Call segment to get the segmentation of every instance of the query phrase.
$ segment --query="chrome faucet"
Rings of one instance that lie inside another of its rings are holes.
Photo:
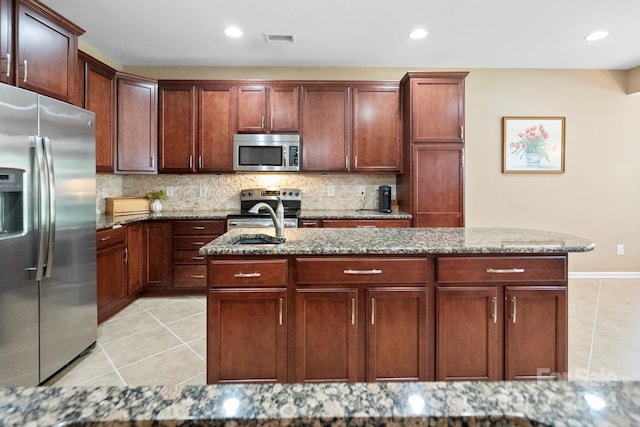
[[[268,212],[274,224],[275,229],[276,237],[280,238],[284,238],[284,209],[281,198],[278,196],[278,202],[275,212],[267,203],[261,202],[256,204],[248,210],[251,213],[258,214],[261,209],[267,209]]]

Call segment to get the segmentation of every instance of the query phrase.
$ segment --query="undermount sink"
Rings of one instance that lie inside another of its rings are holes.
[[[234,245],[250,245],[273,244],[280,244],[284,243],[286,239],[283,237],[277,237],[264,234],[243,234],[234,238],[230,243]]]

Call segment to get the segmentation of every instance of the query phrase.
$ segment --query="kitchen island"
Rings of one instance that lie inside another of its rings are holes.
[[[329,381],[361,382],[398,381],[554,380],[566,378],[568,355],[567,321],[568,253],[592,251],[594,244],[585,238],[554,232],[504,228],[385,228],[284,229],[284,244],[254,244],[265,237],[265,229],[233,229],[199,249],[201,255],[207,255],[208,318],[207,383],[259,382],[306,383]]]

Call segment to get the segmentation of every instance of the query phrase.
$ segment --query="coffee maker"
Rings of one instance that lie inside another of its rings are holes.
[[[388,213],[392,213],[391,202],[392,199],[391,194],[391,187],[387,185],[383,185],[378,187],[379,205],[379,212]]]

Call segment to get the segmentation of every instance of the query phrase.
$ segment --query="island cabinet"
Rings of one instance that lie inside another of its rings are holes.
[[[237,129],[239,133],[270,133],[281,132],[286,133],[299,131],[299,101],[300,85],[290,83],[264,85],[260,84],[238,85],[237,104]]]
[[[436,258],[436,335],[435,380],[536,380],[561,378],[567,371],[567,255],[541,256],[519,256],[440,256]]]
[[[223,260],[210,260],[208,264],[209,287],[207,302],[207,383],[242,383],[249,382],[270,383],[287,381],[288,303],[288,259],[261,259]]]
[[[236,87],[226,84],[212,84],[204,82],[183,82],[159,81],[159,172],[166,173],[228,172],[233,170],[233,160],[232,145],[236,114],[233,104]]]
[[[207,267],[206,264],[205,256],[199,254],[198,249],[225,232],[225,220],[174,220],[172,224],[173,274],[173,286],[177,288],[198,288],[203,289],[207,287],[206,272]]]
[[[401,80],[403,118],[403,173],[399,176],[397,185],[399,205],[401,210],[411,213],[413,217],[413,225],[417,227],[441,227],[464,226],[464,79],[468,73],[409,73]]]
[[[296,259],[295,332],[293,382],[355,381],[428,380],[428,275],[431,270],[425,258],[329,257]]]

